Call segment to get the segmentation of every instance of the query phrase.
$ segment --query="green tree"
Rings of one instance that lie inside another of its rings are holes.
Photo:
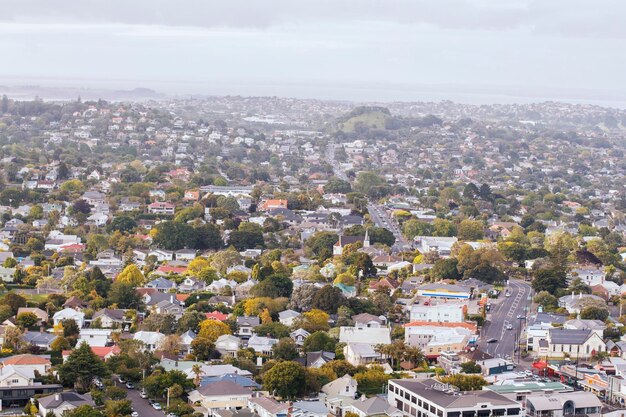
[[[289,337],[290,331],[289,327],[279,322],[270,322],[272,323],[261,324],[255,328],[255,333],[259,335],[266,336],[266,335],[273,338],[281,339],[287,337]]]
[[[543,307],[544,311],[554,311],[558,306],[558,298],[547,291],[540,291],[534,298],[534,302]]]
[[[132,218],[124,215],[120,215],[113,218],[111,222],[107,227],[107,232],[111,233],[115,231],[119,231],[123,233],[131,231],[137,227],[136,221]]]
[[[336,347],[337,341],[330,336],[326,332],[322,331],[317,331],[308,336],[304,341],[303,345],[303,349],[305,352],[326,351],[334,352]]]
[[[105,401],[104,408],[104,415],[107,417],[122,417],[130,415],[133,411],[132,404],[130,400],[109,400]]]
[[[597,320],[604,321],[608,318],[610,314],[608,309],[603,307],[597,306],[586,306],[581,310],[580,317],[582,319]]]
[[[102,412],[89,405],[82,405],[72,409],[70,409],[63,412],[63,417],[105,417]],[[45,416],[48,417],[50,416]]]
[[[284,361],[276,364],[263,375],[263,385],[264,389],[271,393],[279,396],[283,398],[295,398],[303,388],[305,384],[305,371],[302,365],[298,363],[290,361]]]
[[[559,289],[565,288],[566,284],[566,276],[557,270],[552,268],[539,268],[534,273],[534,278],[532,284],[533,289],[537,292],[546,291],[551,294],[556,294]]]
[[[15,315],[20,307],[26,307],[27,303],[25,298],[18,294],[12,292],[8,292],[1,300],[0,305],[6,305],[10,307],[14,315]]]
[[[456,374],[452,375],[443,377],[439,377],[439,379],[442,383],[446,383],[456,387],[461,391],[474,391],[481,390],[483,386],[489,385],[482,376],[476,375],[472,375]]]
[[[457,232],[456,227],[453,223],[447,220],[438,218],[433,221],[434,231],[433,235],[440,237],[449,237],[456,236]]]
[[[403,233],[408,239],[412,239],[416,236],[431,236],[434,231],[434,227],[432,224],[414,219],[410,219],[403,224]]]
[[[58,369],[60,379],[65,386],[73,386],[78,392],[87,392],[94,378],[99,377],[104,377],[108,375],[108,371],[103,361],[92,351],[90,346],[85,341],[75,349],[71,353],[64,363],[60,365]]]
[[[142,304],[141,298],[132,284],[115,281],[111,286],[108,298],[110,304],[122,309],[138,309]]]
[[[272,348],[273,356],[276,360],[282,360],[289,361],[295,359],[299,356],[297,348],[294,341],[289,337],[284,337],[279,340]]]
[[[374,395],[382,393],[385,386],[391,377],[385,373],[382,367],[378,366],[373,366],[363,371],[356,373],[354,376],[358,384],[359,393],[360,392],[366,395]]]
[[[340,306],[347,304],[347,300],[339,288],[327,285],[317,291],[313,296],[311,304],[312,308],[321,310],[331,314],[335,314]]]
[[[458,262],[455,258],[438,259],[434,265],[430,272],[431,276],[436,279],[457,279],[461,277],[459,273],[457,268]]]
[[[31,312],[24,312],[19,314],[16,318],[17,323],[21,328],[26,329],[33,327],[38,321],[39,320],[37,316],[33,313]]]
[[[484,238],[484,230],[483,223],[479,221],[467,219],[463,219],[458,226],[457,236],[459,240],[474,241],[479,240]]]
[[[476,362],[472,361],[468,361],[461,364],[461,369],[463,373],[468,374],[478,374],[482,372],[482,368]]]

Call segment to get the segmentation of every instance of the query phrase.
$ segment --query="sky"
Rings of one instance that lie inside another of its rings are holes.
[[[626,103],[626,24],[626,0],[174,0],[3,0],[0,15],[0,85],[29,84],[133,89],[137,87],[152,88],[166,93],[268,95],[357,100],[406,101],[451,99],[470,102],[560,99],[575,101]]]

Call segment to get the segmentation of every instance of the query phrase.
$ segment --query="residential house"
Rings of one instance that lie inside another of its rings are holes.
[[[112,330],[108,329],[101,329],[83,328],[80,332],[78,341],[78,345],[85,342],[92,347],[104,347],[108,345],[111,339]]]
[[[37,318],[37,324],[40,325],[47,322],[49,318],[48,313],[45,311],[41,309],[34,307],[35,308],[29,307],[19,307],[16,316],[18,316],[21,314],[26,313],[30,313],[34,314]]]
[[[53,334],[41,332],[31,331],[27,331],[22,335],[22,339],[24,342],[42,349],[46,351],[51,350],[51,345],[54,340],[56,340],[57,336]]]
[[[302,315],[298,312],[293,310],[285,310],[278,313],[279,321],[281,323],[289,327],[293,325],[295,320]]]
[[[295,330],[290,333],[290,337],[292,338],[297,346],[302,346],[305,340],[310,334],[309,332],[301,328]]]
[[[147,288],[153,288],[160,292],[165,293],[171,290],[175,290],[177,286],[176,283],[170,280],[163,277],[159,277],[149,282],[144,286]]]
[[[241,316],[237,318],[237,335],[243,338],[248,338],[252,336],[254,332],[254,328],[260,325],[260,318],[256,316]]]
[[[278,339],[268,337],[260,336],[253,334],[249,339],[247,343],[247,347],[252,349],[256,352],[260,354],[264,354],[269,355],[272,353],[272,349],[275,344],[278,343]]]
[[[1,266],[0,267],[0,279],[4,282],[11,283],[14,281],[15,273],[18,270],[15,268],[9,268]]]
[[[222,335],[218,337],[215,343],[215,348],[220,354],[223,358],[230,356],[234,357],[239,349],[241,345],[241,341],[238,337],[231,335]]]
[[[38,399],[39,411],[41,416],[47,416],[51,413],[56,417],[62,417],[65,412],[84,405],[95,407],[95,403],[88,394],[82,395],[75,392],[61,392],[46,396]]]
[[[85,313],[76,310],[71,308],[65,308],[57,312],[53,316],[53,322],[55,326],[65,320],[74,320],[80,329],[84,326]]]
[[[252,397],[252,392],[249,388],[243,387],[234,382],[228,381],[220,381],[205,385],[195,390],[191,391],[188,395],[189,402],[193,404],[199,405],[207,409],[211,416],[216,410],[230,409],[239,409],[248,406],[249,401]]]
[[[154,202],[148,205],[148,212],[152,214],[174,215],[175,209],[175,205],[168,202]]]
[[[377,328],[382,327],[386,327],[387,323],[386,317],[382,316],[377,316],[367,313],[362,313],[357,315],[351,316],[355,327],[375,327]]]
[[[30,354],[18,354],[3,359],[0,363],[0,369],[10,366],[20,370],[24,373],[28,375],[34,376],[35,372],[39,373],[40,375],[44,375],[48,374],[51,368],[51,364],[50,360],[42,356]]]
[[[112,309],[104,308],[94,313],[92,317],[92,325],[97,319],[98,321],[99,327],[106,328],[122,328],[126,320],[125,319],[125,311],[120,309]]]
[[[147,331],[139,331],[133,335],[133,339],[136,340],[142,341],[145,345],[147,349],[153,352],[158,349],[165,337],[165,335],[159,332]]]
[[[334,244],[333,249],[333,256],[342,256],[343,249],[346,245],[350,244],[352,245],[357,243],[361,243],[363,248],[370,248],[370,241],[368,232],[366,230],[366,234],[363,236],[348,236],[340,235],[338,241]]]

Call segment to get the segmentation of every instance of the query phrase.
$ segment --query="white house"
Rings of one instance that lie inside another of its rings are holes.
[[[218,337],[215,343],[216,350],[220,353],[222,357],[235,356],[240,347],[241,342],[239,338],[235,336],[231,335],[222,335]]]
[[[287,326],[292,326],[294,323],[295,319],[296,319],[301,315],[299,312],[292,310],[285,310],[278,313],[280,323],[281,323]]]
[[[159,332],[145,331],[140,331],[134,334],[133,339],[142,341],[150,351],[155,351],[160,345],[165,337],[165,335]]]
[[[70,320],[68,319],[74,320],[77,324],[79,328],[83,328],[84,322],[85,314],[71,308],[66,308],[59,311],[53,315],[53,322],[55,326],[64,320]]]
[[[431,305],[415,304],[410,307],[410,321],[439,322],[463,322],[465,317],[465,312],[466,308],[465,304],[445,303],[440,304],[429,304]]]
[[[94,347],[105,347],[110,340],[112,330],[108,329],[99,329],[83,328],[80,332],[78,342],[79,346],[82,342],[86,342],[89,346]]]

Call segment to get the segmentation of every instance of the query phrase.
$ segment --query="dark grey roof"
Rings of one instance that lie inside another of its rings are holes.
[[[260,324],[260,318],[256,316],[244,316],[242,317],[238,317],[237,320],[237,324],[240,326],[259,326]]]
[[[93,318],[94,319],[104,316],[108,317],[114,320],[122,321],[123,320],[125,316],[125,312],[123,310],[119,309],[110,309],[104,308],[94,313]]]
[[[565,315],[553,313],[548,313],[542,312],[537,314],[533,323],[553,323],[564,324],[568,319],[568,315]]]
[[[549,338],[552,344],[567,344],[580,345],[584,343],[589,337],[593,332],[590,330],[584,330],[562,329],[549,329]]]
[[[62,392],[39,398],[39,404],[48,410],[53,409],[59,406],[64,402],[72,403],[74,406],[87,405],[95,405],[89,396],[79,394],[75,392]]]

